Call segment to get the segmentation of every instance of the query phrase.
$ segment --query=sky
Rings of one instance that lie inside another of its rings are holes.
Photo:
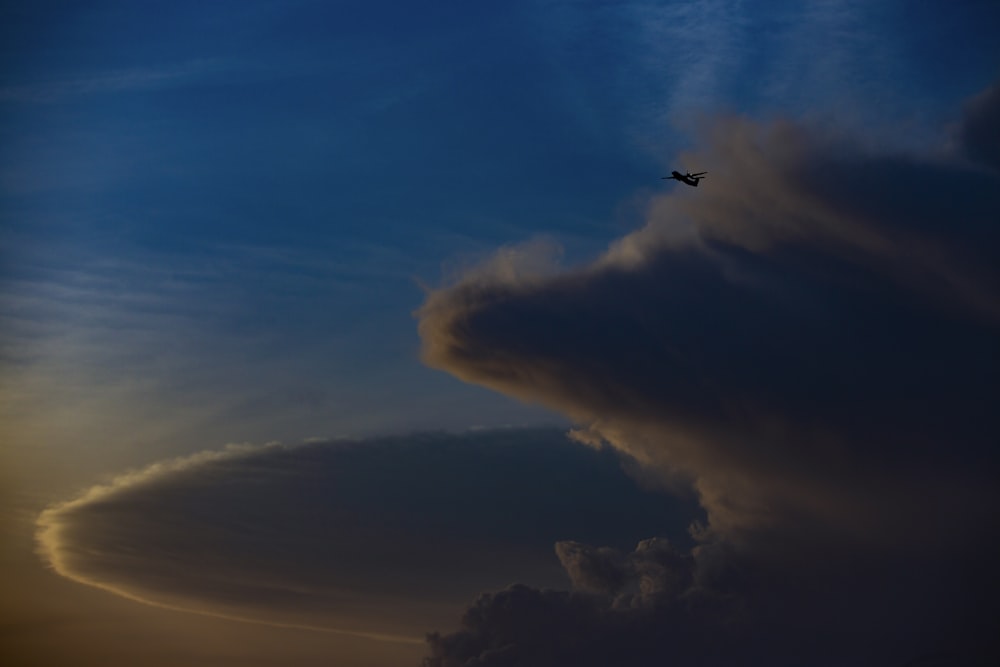
[[[1000,47],[995,40],[996,2],[590,2],[244,2],[33,2],[0,7],[0,490],[4,601],[0,605],[0,655],[24,664],[478,665],[992,665],[1000,551],[996,395],[1000,377]],[[674,169],[709,172],[697,188],[659,178]]]

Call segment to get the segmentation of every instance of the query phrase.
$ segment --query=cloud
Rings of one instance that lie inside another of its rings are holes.
[[[232,64],[216,59],[202,59],[160,68],[136,68],[101,73],[67,80],[0,87],[0,101],[19,103],[47,103],[58,102],[83,96],[110,93],[155,90],[171,86],[182,85],[191,81],[226,73],[232,70]]]
[[[558,542],[555,548],[575,587],[572,591],[541,590],[519,585],[481,595],[463,616],[460,631],[447,635],[435,633],[428,637],[431,651],[424,667],[449,667],[472,664],[493,667],[512,665],[591,665],[626,664],[633,665],[688,664],[692,659],[723,658],[733,662],[741,657],[730,635],[739,634],[731,627],[741,614],[738,607],[698,581],[698,563],[667,540],[656,538],[641,541],[630,554],[606,547],[596,548],[576,542]]]
[[[510,430],[451,435],[442,433],[288,446],[232,447],[156,464],[94,487],[74,499],[46,510],[38,520],[40,552],[56,571],[71,579],[154,605],[273,624],[355,634],[379,639],[417,642],[428,624],[445,623],[475,591],[504,586],[516,580],[551,586],[562,578],[550,548],[553,540],[576,539],[626,544],[662,524],[672,514],[682,540],[684,517],[693,510],[657,492],[638,490],[623,472],[617,454],[574,446],[560,430]]]
[[[997,83],[972,99],[966,106],[958,134],[961,147],[970,158],[994,169],[1000,169],[1000,124],[996,120],[1000,115],[1000,83]]]
[[[842,136],[782,121],[765,124],[725,117],[707,132],[702,150],[681,156],[682,167],[710,171],[702,189],[680,189],[650,202],[647,226],[623,238],[590,265],[521,280],[513,252],[495,260],[516,263],[511,271],[473,274],[430,294],[418,314],[425,362],[471,382],[562,411],[581,424],[579,441],[608,441],[669,487],[694,489],[709,520],[695,532],[701,544],[688,555],[695,569],[678,581],[693,581],[681,598],[696,590],[744,611],[734,623],[621,612],[614,601],[636,576],[636,555],[563,543],[558,552],[573,584],[604,602],[580,602],[580,595],[512,589],[479,599],[457,634],[432,638],[432,665],[462,664],[461,655],[489,664],[554,664],[542,656],[569,637],[603,637],[598,627],[618,628],[614,646],[644,646],[603,664],[662,664],[671,655],[688,664],[810,664],[901,662],[935,650],[978,651],[984,638],[984,602],[1000,591],[988,562],[999,554],[996,436],[1000,423],[994,397],[1000,382],[1000,227],[1000,174],[944,156],[886,155]],[[500,605],[559,606],[574,629],[552,627],[551,646],[505,626],[493,640],[493,607]],[[980,148],[1000,123],[990,92],[970,106],[959,134],[969,157],[991,165]],[[703,647],[675,651],[672,644],[703,631],[719,634],[717,659]],[[581,655],[608,655],[598,645],[571,658],[590,665]],[[647,645],[647,630],[668,636]]]
[[[624,556],[616,549],[605,547],[596,548],[578,542],[568,541],[557,542],[555,546],[557,555],[575,589],[617,597],[616,606],[644,606],[665,595],[675,595],[689,588],[695,575],[695,561],[691,554],[678,549],[666,539],[653,538],[641,541],[633,552]]]
[[[423,667],[571,665],[586,667],[612,664],[645,665],[946,665],[970,667],[994,664],[997,647],[991,636],[995,618],[989,614],[989,594],[956,600],[956,589],[970,584],[948,562],[930,561],[918,552],[893,563],[843,559],[831,553],[808,578],[768,562],[749,558],[720,543],[701,545],[687,554],[660,537],[640,542],[632,553],[574,543],[557,543],[557,550],[574,585],[570,591],[516,585],[479,596],[464,613],[457,631],[428,635],[429,652]]]
[[[993,347],[1000,317],[997,283],[996,176],[948,165],[825,152],[797,128],[782,125],[762,128],[734,119],[716,130],[706,164],[713,164],[711,194],[676,195],[652,203],[650,224],[619,242],[591,266],[542,279],[513,277],[517,272],[478,274],[431,295],[419,312],[425,362],[468,380],[564,411],[636,457],[693,480],[719,525],[727,512],[742,512],[731,522],[748,524],[794,497],[806,502],[795,511],[833,521],[843,474],[860,463],[848,495],[881,490],[901,457],[941,480],[956,465],[986,453],[998,419],[987,397],[997,375]],[[947,217],[933,218],[975,184],[980,190]],[[872,187],[872,174],[917,182]],[[910,186],[936,185],[898,196]],[[952,443],[949,452],[940,451],[944,438]],[[857,507],[843,506],[852,519]]]

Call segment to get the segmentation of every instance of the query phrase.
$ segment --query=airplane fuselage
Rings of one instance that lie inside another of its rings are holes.
[[[697,187],[700,179],[689,174],[683,174],[683,175],[676,171],[672,171],[672,178],[685,183],[691,186]]]

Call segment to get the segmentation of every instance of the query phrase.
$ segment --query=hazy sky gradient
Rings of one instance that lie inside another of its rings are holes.
[[[422,365],[415,313],[433,288],[460,282],[498,250],[535,239],[557,257],[517,270],[582,271],[610,247],[658,248],[664,227],[649,222],[715,220],[718,236],[758,229],[733,202],[735,192],[810,192],[826,202],[832,237],[865,229],[871,219],[895,221],[883,238],[930,238],[990,253],[996,233],[958,224],[953,230],[914,228],[936,205],[961,220],[989,219],[997,205],[975,185],[989,182],[991,98],[963,108],[1000,76],[997,3],[823,2],[514,2],[505,4],[362,2],[75,3],[50,1],[4,5],[0,12],[0,486],[4,556],[3,648],[32,664],[49,664],[57,651],[96,664],[156,653],[164,664],[277,662],[325,663],[416,664],[421,653],[247,626],[147,608],[56,577],[31,551],[38,512],[126,471],[232,444],[363,438],[430,430],[543,425],[567,428],[576,412],[529,404]],[[749,161],[728,142],[711,128],[767,127],[788,121],[824,146],[851,146],[850,159],[809,174],[783,168],[797,163],[776,143]],[[983,312],[996,296],[969,265],[952,256],[907,284],[923,296],[945,283]],[[565,353],[592,333],[539,319],[534,322]],[[865,249],[873,273],[906,269],[883,239]],[[658,180],[675,167],[710,171],[698,191]],[[629,539],[682,535],[697,509],[654,527]],[[592,536],[546,535],[545,541],[579,540],[628,552],[636,544],[608,541],[599,529]],[[907,209],[906,203],[955,174],[949,196]],[[731,324],[744,304],[725,298],[712,302],[716,320]],[[648,486],[663,481],[634,464],[629,472]],[[455,622],[474,593],[453,601]],[[750,344],[738,349],[744,362],[761,354]],[[547,557],[558,578],[564,576],[550,544]],[[751,201],[751,213],[776,210]]]

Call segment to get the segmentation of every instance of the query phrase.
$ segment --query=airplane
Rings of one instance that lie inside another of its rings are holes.
[[[665,179],[668,180],[672,179],[680,181],[691,186],[697,187],[699,182],[707,172],[700,172],[692,174],[690,173],[681,174],[676,171],[672,171],[672,176],[661,177],[661,180]]]

